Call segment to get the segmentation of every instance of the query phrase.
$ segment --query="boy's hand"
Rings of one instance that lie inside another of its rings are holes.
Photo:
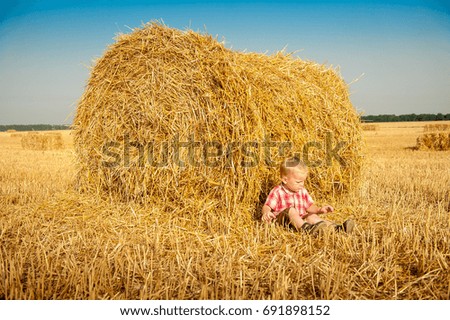
[[[262,217],[262,220],[267,222],[271,222],[272,220],[276,218],[276,216],[274,212],[268,211],[269,212],[265,212]]]
[[[324,213],[333,212],[334,210],[334,208],[333,207],[329,205],[324,205],[326,206],[321,207],[318,212],[319,213]]]
[[[264,205],[262,209],[262,220],[266,222],[271,222],[274,218],[275,220],[276,216],[274,212],[272,212],[272,210],[268,205]]]

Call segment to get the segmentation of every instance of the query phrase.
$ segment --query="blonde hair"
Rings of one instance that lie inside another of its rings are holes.
[[[293,156],[295,157],[291,157],[287,158],[281,162],[280,167],[280,176],[283,177],[287,175],[291,172],[292,169],[297,168],[305,171],[309,170],[305,163],[298,158],[299,157]]]

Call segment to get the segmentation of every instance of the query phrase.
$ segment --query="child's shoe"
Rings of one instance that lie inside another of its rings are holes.
[[[303,231],[307,233],[308,233],[312,226],[310,223],[306,222],[304,222],[302,226],[299,228]]]
[[[340,225],[336,225],[335,228],[336,231],[343,231],[347,233],[351,233],[353,230],[355,226],[355,222],[353,220],[349,219],[345,221],[344,222],[344,223]]]
[[[326,227],[326,223],[323,221],[321,221],[314,224],[309,224],[311,223],[306,222],[302,225],[301,229],[305,232],[309,234],[315,235],[317,234]]]

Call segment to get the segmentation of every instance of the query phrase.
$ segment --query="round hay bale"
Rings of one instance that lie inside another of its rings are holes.
[[[21,140],[22,148],[30,150],[50,150],[63,149],[64,145],[61,133],[52,133],[48,134],[48,133],[42,135],[37,132],[28,132],[27,134],[22,136]]]
[[[378,126],[375,124],[362,124],[362,129],[365,131],[376,131],[378,130]]]
[[[424,150],[445,151],[450,150],[450,133],[444,132],[432,132],[430,133],[425,133],[418,136],[416,140],[416,149],[420,150]]]
[[[79,160],[78,185],[80,190],[104,193],[117,199],[136,200],[177,209],[187,206],[193,210],[209,208],[230,216],[251,217],[278,179],[278,162],[285,156],[297,154],[311,166],[309,188],[316,197],[345,192],[358,180],[361,163],[361,128],[359,117],[349,99],[348,87],[334,69],[282,53],[269,56],[262,54],[236,52],[229,49],[209,35],[173,29],[157,23],[151,23],[126,35],[120,35],[116,41],[95,64],[83,96],[79,102],[73,128],[76,152]]]

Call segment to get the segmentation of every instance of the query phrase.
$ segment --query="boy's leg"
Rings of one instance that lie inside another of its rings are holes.
[[[324,220],[319,217],[319,215],[315,214],[310,214],[305,218],[306,222],[307,222],[314,225],[315,224],[322,221],[325,222],[327,226],[333,225],[335,224],[329,221],[325,220]]]
[[[281,223],[286,225],[290,224],[291,225],[296,229],[300,229],[303,225],[305,222],[300,216],[300,215],[297,209],[293,208],[288,208],[290,209],[286,209],[279,213],[277,217],[277,221]]]
[[[288,214],[291,225],[293,225],[297,230],[301,228],[305,222],[300,216],[300,215],[297,209],[293,208],[290,208]]]

